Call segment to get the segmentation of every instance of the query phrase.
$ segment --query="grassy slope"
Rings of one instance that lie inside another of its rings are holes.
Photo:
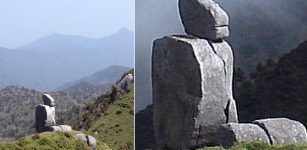
[[[299,144],[291,145],[280,145],[272,146],[267,144],[261,143],[239,143],[228,149],[227,150],[303,150],[307,150],[307,144],[303,145],[297,145]],[[207,147],[209,148],[199,149],[200,150],[226,150],[220,147]]]
[[[89,150],[90,148],[84,143],[80,141],[73,138],[72,135],[78,132],[46,132],[39,134],[35,134],[21,138],[13,142],[4,143],[0,143],[0,149],[3,150]],[[110,150],[110,148],[104,143],[98,141],[97,150]]]
[[[108,106],[108,107],[101,117],[99,117],[90,123],[90,128],[83,130],[83,131],[106,143],[113,149],[117,150],[118,149],[133,149],[134,140],[134,118],[133,120],[134,114],[134,85],[131,85],[127,93],[119,94],[115,97],[115,102]],[[98,115],[94,113],[88,115]],[[88,116],[91,118],[93,117]]]

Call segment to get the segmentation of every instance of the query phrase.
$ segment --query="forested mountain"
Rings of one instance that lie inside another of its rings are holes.
[[[134,36],[133,32],[126,29],[123,29],[107,37],[99,38],[88,38],[79,36],[75,36],[56,34],[44,37],[41,38],[27,45],[25,45],[15,49],[10,49],[0,48],[0,66],[1,70],[0,75],[0,89],[10,85],[15,85],[27,87],[41,91],[46,91],[53,90],[65,83],[74,81],[88,75],[92,74],[97,71],[112,65],[132,66],[134,58],[133,54],[134,54],[133,44]],[[117,44],[119,40],[121,44]]]
[[[269,60],[266,63],[258,65],[255,72],[251,73],[249,76],[239,69],[236,70],[235,77],[235,84],[234,91],[237,102],[240,121],[245,122],[261,118],[276,117],[287,117],[301,122],[307,124],[306,120],[307,116],[306,112],[307,108],[307,58],[307,41],[301,44],[290,52],[284,55],[276,62]]]

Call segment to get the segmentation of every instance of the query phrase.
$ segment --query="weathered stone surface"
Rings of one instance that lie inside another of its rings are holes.
[[[81,141],[85,143],[92,148],[96,148],[97,144],[97,142],[95,138],[89,135],[81,134],[75,134],[77,135],[73,135],[73,139],[74,138]]]
[[[49,106],[45,105],[38,105],[37,107],[36,105],[35,116],[35,125],[36,131],[40,133],[41,132],[49,131],[51,126],[54,126],[55,124],[55,120],[53,114],[53,112]]]
[[[212,40],[216,40],[223,39],[229,36],[229,31],[228,27],[229,23],[229,18],[227,14],[217,3],[212,0],[179,0],[179,8],[182,21],[184,26],[187,33],[198,37],[207,39]]]
[[[127,90],[128,86],[132,83],[133,79],[134,78],[132,74],[128,74],[116,85],[117,91],[118,91],[122,92]]]
[[[232,97],[231,86],[233,57],[231,49],[227,42],[223,41],[219,43],[211,43],[203,39],[198,39],[191,36],[170,36],[154,41],[152,60],[153,97],[154,109],[154,125],[157,144],[160,149],[166,148],[181,149],[195,147],[199,147],[212,144],[218,127],[222,124],[229,122],[237,122],[237,118],[235,102]]]
[[[216,138],[217,142],[216,141],[217,145],[220,145],[225,147],[228,148],[232,146],[237,142],[262,142],[270,144],[270,141],[268,136],[264,130],[260,127],[258,125],[252,124],[245,124],[231,123],[227,123],[229,124],[224,124],[218,129],[218,133]]]
[[[257,120],[253,122],[263,128],[269,134],[272,144],[289,144],[302,143],[306,143],[307,141],[307,136],[306,129],[302,123],[285,118],[276,118],[274,119],[269,119]]]

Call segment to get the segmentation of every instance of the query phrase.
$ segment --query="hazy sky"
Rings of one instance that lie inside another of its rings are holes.
[[[134,0],[0,0],[0,47],[14,48],[30,42],[40,37],[54,33],[85,36],[90,37],[102,37],[115,32],[123,27],[134,30]]]

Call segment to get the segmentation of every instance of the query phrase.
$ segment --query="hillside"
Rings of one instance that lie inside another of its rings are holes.
[[[89,150],[88,146],[84,143],[80,141],[75,139],[72,137],[73,133],[74,132],[64,132],[66,133],[60,132],[52,132],[54,133],[48,132],[44,132],[46,133],[34,134],[29,136],[23,137],[13,142],[4,142],[0,143],[0,149],[7,150],[19,150],[23,149],[28,150],[52,150],[58,149],[73,150]],[[105,143],[98,141],[98,144],[96,148],[98,150],[111,150]]]
[[[1,48],[0,53],[0,66],[1,70],[0,75],[1,80],[0,83],[0,89],[10,85],[17,85],[27,87],[41,91],[46,91],[53,90],[65,83],[74,81],[91,74],[97,71],[112,65],[132,66],[134,58],[133,40],[134,32],[124,29],[118,31],[118,32],[106,37],[94,39],[85,37],[56,34],[40,38],[33,42],[16,49],[9,49]],[[117,44],[119,40],[121,44]]]
[[[113,149],[133,149],[134,141],[134,85],[132,84],[126,92],[122,93],[117,92],[115,88],[111,91],[104,95],[96,99],[96,101],[86,107],[86,112],[79,121],[75,122],[74,128],[79,129],[90,134],[95,136],[99,140],[104,142],[108,145]],[[132,71],[129,72],[133,73]]]
[[[18,137],[20,137],[34,132],[35,106],[42,103],[42,93],[33,89],[29,89],[22,87],[10,86],[1,90],[0,91],[0,137],[1,141],[4,140],[12,140]],[[58,123],[63,123],[66,118],[65,114],[69,112],[79,113],[79,105],[76,100],[67,94],[63,92],[53,92],[49,94],[55,99],[55,105]]]

